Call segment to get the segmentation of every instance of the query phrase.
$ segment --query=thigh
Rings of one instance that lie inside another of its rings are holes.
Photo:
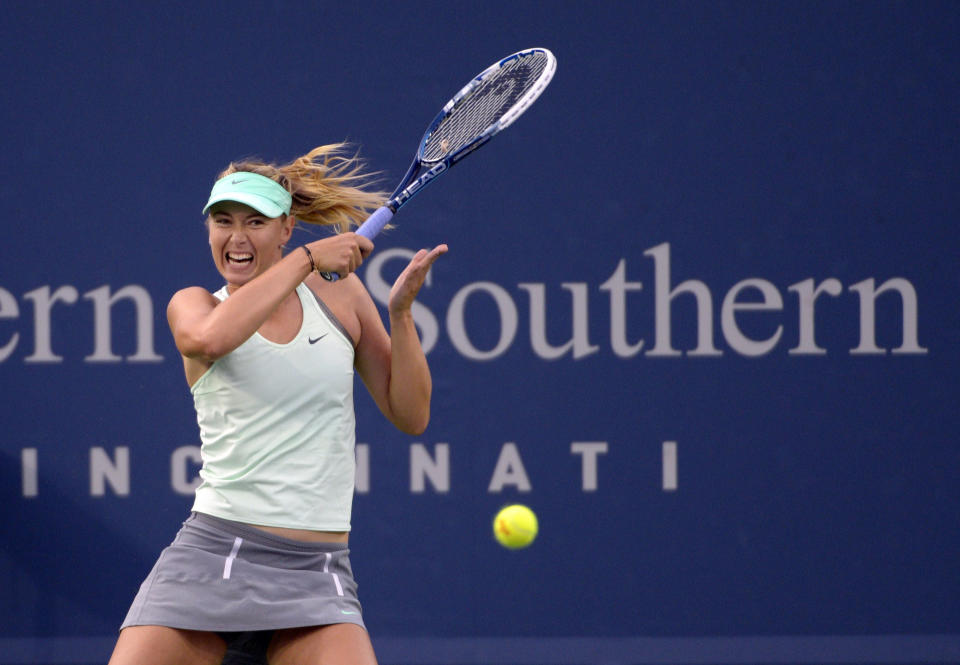
[[[376,665],[376,660],[368,632],[362,627],[355,624],[333,624],[333,625],[291,629],[277,630],[268,651],[268,662],[272,665],[335,665],[345,663],[353,665]]]
[[[200,665],[219,665],[224,655],[226,648],[225,642],[214,633],[174,629],[160,626],[130,626],[122,630],[108,665],[181,665],[185,663]]]

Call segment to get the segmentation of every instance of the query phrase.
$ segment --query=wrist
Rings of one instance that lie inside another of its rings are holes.
[[[409,322],[413,322],[413,317],[411,307],[405,307],[403,308],[394,310],[392,307],[388,311],[391,324],[392,325],[409,321]]]
[[[301,247],[304,251],[306,258],[308,262],[309,268],[308,274],[314,271],[320,273],[319,269],[310,250],[307,245],[302,245]]]

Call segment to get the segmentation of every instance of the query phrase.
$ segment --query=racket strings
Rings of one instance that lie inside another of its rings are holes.
[[[524,58],[518,58],[500,68],[457,103],[445,119],[438,125],[425,142],[421,159],[426,162],[439,160],[471,143],[501,118],[536,84],[548,63],[548,57],[538,53]]]

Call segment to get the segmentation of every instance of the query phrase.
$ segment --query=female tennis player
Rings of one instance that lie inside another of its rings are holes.
[[[383,202],[381,193],[371,191],[360,162],[339,144],[320,147],[282,167],[253,160],[231,164],[215,183],[205,210],[213,260],[226,285],[214,294],[195,286],[177,292],[168,305],[168,319],[194,400],[201,436],[203,465],[192,511],[171,545],[164,550],[131,605],[110,661],[111,665],[221,663],[231,637],[252,634],[262,644],[270,664],[343,663],[363,665],[377,662],[364,623],[347,552],[354,482],[354,370],[358,373],[381,411],[402,432],[419,435],[426,428],[430,414],[431,378],[410,309],[432,263],[448,249],[443,245],[417,253],[393,285],[388,302],[390,333],[355,271],[374,246],[371,241],[347,230]],[[339,233],[285,251],[297,221],[336,226]],[[339,273],[340,281],[325,281],[319,272]]]

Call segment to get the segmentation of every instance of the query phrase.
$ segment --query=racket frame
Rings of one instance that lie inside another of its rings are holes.
[[[551,81],[556,70],[556,57],[546,48],[530,48],[512,54],[498,61],[473,78],[452,98],[445,105],[429,125],[420,142],[414,157],[405,175],[386,203],[375,211],[357,230],[357,234],[372,239],[386,226],[398,210],[431,182],[461,160],[485,144],[495,135],[509,126],[532,105]],[[452,113],[457,104],[500,69],[515,60],[531,56],[540,53],[545,54],[547,63],[532,87],[521,96],[510,109],[468,143],[455,151],[433,160],[423,159],[424,149],[430,137],[444,119]],[[339,279],[339,274],[320,272],[323,278],[333,282]],[[430,167],[421,174],[423,167]]]
[[[472,79],[452,98],[448,101],[428,126],[420,142],[412,162],[406,174],[385,204],[394,214],[416,194],[420,192],[425,186],[458,162],[485,144],[498,133],[509,126],[532,105],[550,82],[556,70],[556,59],[547,48],[530,48],[510,55],[493,64]],[[531,56],[538,53],[546,54],[547,64],[535,83],[504,115],[481,132],[470,142],[452,153],[448,153],[441,158],[430,160],[423,159],[424,149],[430,137],[437,128],[453,111],[460,101],[470,94],[487,79],[512,61]],[[421,169],[429,167],[421,174]]]

